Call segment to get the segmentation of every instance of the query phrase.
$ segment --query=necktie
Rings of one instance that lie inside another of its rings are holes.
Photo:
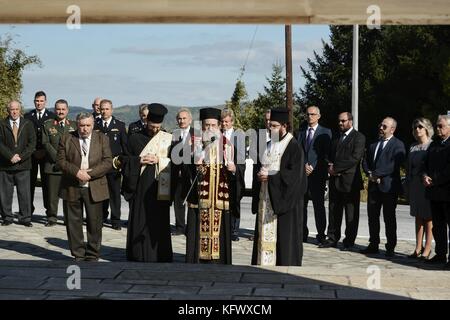
[[[88,151],[88,146],[85,138],[84,140],[83,138],[82,149],[84,156],[86,156]]]
[[[106,131],[108,126],[108,124],[105,120],[104,125],[104,131]]]
[[[64,122],[60,122],[60,127],[63,128],[64,128]]]
[[[378,147],[378,149],[376,151],[374,162],[375,164],[378,161],[379,157],[380,156],[383,149],[384,140],[380,140]]]
[[[338,144],[341,144],[344,140],[346,136],[346,134],[344,133],[342,133],[340,138]]]
[[[15,121],[13,121],[13,127],[12,129],[15,142],[17,143],[18,133],[18,129],[17,122]]]
[[[40,122],[41,118],[41,112],[38,112],[38,119]]]
[[[306,144],[307,150],[309,149],[313,138],[313,128],[309,128],[308,133],[307,139],[306,140]]]

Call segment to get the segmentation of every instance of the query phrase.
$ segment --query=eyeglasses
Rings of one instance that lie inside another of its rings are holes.
[[[446,127],[446,125],[439,124],[438,123],[437,128],[441,129]]]
[[[419,124],[419,125],[414,126],[414,129],[423,129],[424,127],[423,126]]]
[[[308,113],[305,115],[310,116],[315,116],[319,114],[315,113]]]
[[[385,130],[389,127],[388,126],[384,124],[380,124],[379,127],[380,127],[384,130]]]
[[[339,123],[344,123],[350,120],[347,119],[341,119],[343,120],[339,119]]]

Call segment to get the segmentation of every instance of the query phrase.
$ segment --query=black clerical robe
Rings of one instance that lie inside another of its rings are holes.
[[[234,214],[233,206],[235,205],[236,185],[242,178],[245,168],[243,165],[236,165],[236,171],[234,174],[227,170],[225,163],[226,152],[224,150],[222,164],[218,164],[218,169],[214,170],[211,166],[207,165],[198,166],[193,164],[187,165],[187,169],[183,178],[183,183],[188,186],[193,186],[187,196],[188,210],[186,236],[186,263],[201,263],[232,264],[231,225],[231,214]],[[217,214],[214,214],[208,210],[213,206]],[[223,146],[230,146],[229,142],[223,140]],[[214,173],[215,178],[211,179],[211,169]],[[207,203],[209,199],[214,199],[211,204]],[[206,234],[211,230],[211,237]],[[212,181],[215,181],[213,190]],[[208,250],[211,246],[212,250]],[[214,231],[217,226],[218,229]]]
[[[127,259],[131,261],[148,262],[171,262],[173,255],[171,240],[170,225],[170,200],[158,200],[158,181],[155,176],[156,165],[147,165],[141,174],[140,153],[152,139],[145,134],[137,133],[129,137],[128,144],[131,156],[126,156],[120,157],[120,166],[123,174],[122,191],[123,195],[130,203],[130,210],[128,226],[126,250]]]
[[[281,156],[279,171],[270,173],[266,186],[267,196],[264,200],[259,197],[265,195],[262,191],[254,195],[255,199],[259,204],[256,221],[252,260],[252,265],[263,264],[267,265],[292,266],[299,266],[302,264],[303,248],[303,199],[305,192],[306,182],[305,184],[306,175],[304,168],[304,154],[294,137],[291,137]],[[269,231],[265,238],[261,236],[260,231],[263,226],[261,215],[265,214],[262,209],[263,203],[269,206],[276,221],[273,225],[274,229],[272,234]],[[265,242],[271,235],[274,237],[268,242]],[[286,134],[280,141],[290,137]],[[261,189],[263,189],[264,184],[261,184]],[[269,256],[272,250],[273,256]]]

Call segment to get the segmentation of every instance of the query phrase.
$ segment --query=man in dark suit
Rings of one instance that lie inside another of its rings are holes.
[[[11,101],[7,107],[8,118],[0,122],[0,209],[3,220],[2,225],[7,226],[13,222],[12,204],[14,187],[16,184],[19,206],[19,223],[27,227],[32,227],[31,217],[30,174],[31,166],[31,157],[36,145],[36,137],[33,125],[30,121],[21,117],[21,104],[17,101]]]
[[[432,264],[442,264],[446,263],[444,267],[446,270],[450,270],[450,255],[447,262],[446,256],[450,249],[447,235],[450,230],[450,135],[450,115],[439,115],[436,130],[438,139],[434,140],[428,148],[426,157],[424,163],[424,172],[423,181],[426,188],[426,198],[430,200],[431,206],[433,225],[433,234],[436,244],[435,249],[436,255],[426,262]]]
[[[184,151],[189,151],[188,155],[190,154],[191,146],[191,141],[194,135],[194,129],[191,125],[192,121],[192,115],[188,108],[181,108],[177,113],[176,118],[179,129],[174,130],[171,150],[175,150],[171,157],[172,161],[171,176],[171,184],[173,203],[175,215],[175,228],[174,235],[184,235],[186,226],[186,207],[183,199],[186,197],[190,187],[184,183],[183,184],[185,172],[187,166],[183,165],[183,159]],[[186,160],[190,160],[189,156]],[[179,159],[175,159],[176,156]]]
[[[135,133],[142,133],[146,130],[147,118],[147,116],[149,111],[148,107],[150,106],[147,104],[141,104],[139,107],[139,115],[140,119],[135,122],[131,123],[128,128],[128,136]]]
[[[234,129],[234,112],[230,109],[223,109],[221,115],[221,124],[222,132],[226,139],[230,142],[233,147],[233,157],[231,160],[228,156],[228,160],[232,161],[236,166],[236,171],[234,175],[236,179],[233,181],[233,185],[230,191],[230,197],[232,200],[230,203],[232,215],[231,214],[232,241],[239,241],[240,211],[240,204],[245,188],[245,136],[242,131],[238,131]]]
[[[42,143],[47,153],[45,167],[45,172],[47,176],[48,192],[48,197],[47,201],[48,205],[46,226],[49,227],[57,225],[57,218],[59,197],[58,196],[62,173],[56,163],[57,153],[60,140],[63,135],[77,130],[76,121],[70,121],[67,117],[69,110],[68,104],[66,100],[61,99],[56,101],[55,106],[55,110],[56,118],[45,120],[43,127]]]
[[[109,139],[112,156],[114,158],[123,155],[128,155],[127,142],[127,136],[125,127],[125,123],[117,119],[113,115],[113,106],[111,100],[104,99],[100,102],[101,120],[95,123],[95,130],[100,132],[107,136]],[[106,175],[108,183],[110,198],[105,200],[103,208],[103,218],[105,223],[109,214],[108,210],[111,206],[111,224],[113,229],[117,230],[121,230],[121,193],[121,174],[119,170],[111,168],[110,172]]]
[[[57,163],[63,173],[59,196],[67,203],[64,213],[70,250],[76,261],[99,261],[102,233],[102,215],[103,201],[109,198],[109,193],[105,174],[110,171],[112,164],[111,150],[109,146],[109,140],[104,134],[94,131],[94,119],[91,113],[80,113],[77,117],[77,131],[63,136],[60,141],[57,158]],[[87,223],[87,246],[84,242],[82,213],[83,213],[83,203],[86,211]]]
[[[396,228],[397,230],[395,214],[398,196],[401,190],[400,167],[405,159],[405,148],[403,142],[394,136],[397,125],[396,120],[390,117],[386,117],[379,126],[379,140],[369,146],[363,162],[363,169],[369,180],[368,191],[368,203],[367,201],[369,231],[370,237],[368,247],[360,251],[365,254],[378,253],[378,248],[380,241],[380,215],[381,207],[383,207],[383,215],[385,223],[387,240],[386,247],[386,256],[390,257],[394,256],[394,251],[397,241]]]
[[[48,184],[46,180],[45,168],[46,152],[42,142],[43,123],[48,119],[52,119],[56,116],[52,111],[46,110],[46,94],[42,91],[37,91],[34,100],[35,109],[25,114],[24,117],[29,120],[34,124],[36,136],[36,143],[35,150],[32,157],[32,167],[30,175],[31,207],[32,205],[31,213],[33,213],[35,209],[34,204],[34,195],[38,170],[39,168],[44,205],[47,215],[49,207],[47,202],[48,196]]]
[[[351,250],[354,244],[357,235],[359,219],[360,199],[360,192],[363,188],[363,183],[360,170],[360,164],[364,154],[365,146],[365,136],[353,128],[353,117],[351,113],[347,112],[343,112],[338,116],[340,136],[333,139],[328,163],[329,164],[328,171],[330,175],[329,217],[328,234],[327,232],[328,240],[323,244],[319,245],[320,248],[337,247],[337,243],[341,236],[341,226],[344,207],[346,221],[345,238],[343,241],[344,246],[343,250]]]
[[[325,233],[326,227],[326,212],[324,202],[324,197],[326,181],[328,177],[328,163],[327,161],[330,150],[332,133],[330,129],[323,127],[318,123],[321,116],[319,107],[314,106],[309,106],[306,111],[308,126],[301,130],[297,136],[297,140],[303,148],[305,155],[305,162],[304,166],[308,182],[308,189],[304,199],[303,218],[303,242],[307,241],[309,231],[307,227],[307,212],[308,202],[311,198],[314,208],[315,221],[317,232],[316,238],[320,245],[325,243],[326,237]]]
[[[94,118],[94,123],[96,123],[101,120],[100,101],[101,103],[102,98],[98,97],[96,98],[95,98],[92,104],[92,110],[93,110],[92,114]]]

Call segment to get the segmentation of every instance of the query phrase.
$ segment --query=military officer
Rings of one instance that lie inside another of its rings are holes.
[[[47,189],[48,187],[47,198],[48,208],[46,213],[47,215],[47,221],[46,226],[49,227],[56,225],[57,221],[57,215],[59,198],[58,196],[62,173],[56,163],[57,153],[60,140],[63,135],[77,130],[77,123],[68,119],[69,107],[67,101],[63,99],[55,101],[55,117],[51,119],[47,119],[43,124],[42,140],[42,144],[46,152],[44,171],[47,177]]]
[[[34,195],[37,178],[38,168],[40,171],[40,175],[45,209],[47,214],[48,209],[47,198],[47,188],[46,177],[44,169],[46,153],[42,143],[42,127],[44,122],[49,119],[52,119],[56,116],[53,112],[46,109],[46,105],[47,101],[45,92],[39,91],[35,93],[34,102],[35,108],[24,115],[24,118],[30,120],[34,125],[36,136],[36,147],[32,157],[32,167],[30,175],[31,208],[31,214],[33,214],[35,208],[34,205]]]
[[[143,133],[146,128],[147,120],[147,116],[149,111],[148,107],[150,106],[147,104],[141,104],[139,107],[139,115],[140,119],[135,122],[131,123],[128,128],[128,135],[130,135],[136,133]]]
[[[97,121],[95,124],[95,129],[105,134],[109,138],[110,146],[113,158],[122,155],[128,155],[127,142],[127,135],[125,127],[125,123],[117,119],[113,115],[113,102],[107,99],[103,99],[100,103],[100,111],[102,116],[101,121]],[[109,214],[108,209],[111,205],[111,224],[113,229],[117,230],[121,230],[121,222],[120,218],[121,214],[121,197],[120,193],[121,187],[121,173],[116,169],[112,168],[110,172],[106,175],[108,183],[110,198],[104,201],[103,206],[103,219],[105,223]]]

